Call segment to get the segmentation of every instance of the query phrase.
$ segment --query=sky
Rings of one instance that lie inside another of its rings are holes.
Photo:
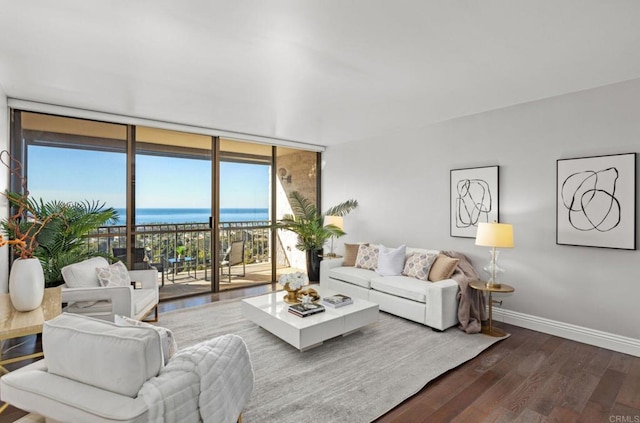
[[[28,151],[28,186],[32,197],[47,200],[77,201],[96,200],[115,208],[124,208],[126,199],[126,157],[123,153],[31,146]],[[209,208],[211,203],[211,161],[136,155],[136,208]],[[220,196],[221,208],[269,208],[269,166],[228,162],[222,162],[220,170],[221,187]]]

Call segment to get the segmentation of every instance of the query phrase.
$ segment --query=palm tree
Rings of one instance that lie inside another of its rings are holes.
[[[48,222],[37,237],[38,245],[33,254],[41,261],[45,276],[45,283],[49,286],[61,284],[63,280],[61,270],[64,266],[97,256],[112,257],[107,253],[87,249],[86,235],[106,224],[117,222],[118,214],[116,210],[110,207],[106,208],[104,203],[93,201],[71,202],[34,200],[29,198],[31,208],[39,220],[47,220]]]
[[[285,214],[278,223],[278,227],[284,229],[294,232],[298,235],[296,248],[307,253],[307,265],[310,281],[317,281],[319,269],[317,269],[318,256],[321,252],[326,241],[333,236],[338,237],[343,236],[345,233],[342,229],[334,225],[330,225],[324,226],[324,216],[345,216],[358,206],[357,200],[351,199],[330,208],[324,213],[320,213],[317,208],[312,202],[296,190],[289,195],[290,204],[293,214]]]

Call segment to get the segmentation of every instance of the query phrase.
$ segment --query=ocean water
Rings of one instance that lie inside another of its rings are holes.
[[[210,209],[202,208],[138,208],[136,211],[136,224],[159,224],[164,223],[168,224],[181,223],[209,223]],[[220,211],[220,222],[227,222],[265,221],[269,219],[268,208],[222,208]],[[120,218],[116,225],[124,225],[126,218],[125,209],[115,209],[119,212]]]

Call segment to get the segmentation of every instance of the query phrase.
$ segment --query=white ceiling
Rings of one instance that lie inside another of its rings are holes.
[[[249,0],[91,0],[0,0],[0,87],[8,97],[323,145],[394,133],[398,128],[412,127],[640,77],[640,1],[598,0]]]

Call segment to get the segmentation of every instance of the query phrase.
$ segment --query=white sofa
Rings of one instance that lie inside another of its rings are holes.
[[[343,259],[326,259],[321,262],[320,279],[320,284],[340,293],[368,300],[379,304],[380,310],[426,325],[437,330],[444,330],[458,323],[458,295],[459,285],[454,279],[447,279],[435,282],[425,281],[405,276],[380,276],[375,271],[343,265]],[[414,253],[428,253],[437,255],[440,251],[434,250],[406,247],[406,258]]]
[[[254,375],[248,351],[243,339],[235,335],[224,335],[179,351],[171,357],[165,366],[162,348],[161,330],[147,326],[118,326],[113,323],[84,316],[65,313],[44,324],[42,341],[45,358],[3,376],[0,380],[0,396],[2,400],[19,408],[46,417],[48,421],[71,422],[212,422],[220,423],[237,421],[253,390]]]

